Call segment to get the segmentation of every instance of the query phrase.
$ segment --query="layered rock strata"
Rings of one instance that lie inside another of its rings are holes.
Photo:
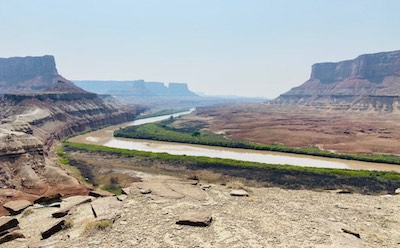
[[[89,188],[83,185],[60,168],[56,160],[52,159],[52,149],[57,141],[66,136],[104,126],[130,121],[142,110],[138,107],[124,107],[114,100],[84,91],[58,74],[53,56],[49,56],[0,59],[0,121],[0,202],[1,206],[10,201],[25,200],[32,202],[42,197],[51,197],[55,195],[67,196],[79,194],[88,194]],[[8,214],[5,208],[0,207],[0,215]]]
[[[0,58],[0,94],[11,93],[21,93],[44,92],[67,92],[82,93],[86,92],[58,74],[56,67],[55,60],[53,56],[46,55],[41,57],[22,57]]]
[[[279,96],[273,103],[278,104],[300,105],[311,106],[321,108],[331,108],[343,110],[369,110],[388,111],[390,112],[399,110],[400,84],[400,51],[395,51],[391,52],[386,52],[361,55],[353,60],[349,60],[336,63],[319,63],[313,65],[310,79],[301,85],[293,88],[287,92]]]

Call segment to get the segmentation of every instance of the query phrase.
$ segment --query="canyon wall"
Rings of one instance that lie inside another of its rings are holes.
[[[31,201],[44,197],[60,194],[64,196],[79,194],[87,194],[88,188],[61,168],[54,155],[54,146],[60,139],[80,132],[133,120],[144,109],[137,106],[124,106],[113,99],[107,100],[102,96],[83,90],[58,74],[53,56],[49,56],[0,59],[0,179],[0,205],[12,200],[25,199]],[[8,213],[4,208],[0,207],[0,216]]]
[[[400,92],[400,51],[394,51],[392,52],[386,52],[361,55],[353,60],[349,60],[336,63],[319,63],[313,65],[310,79],[301,85],[293,88],[276,99],[272,103],[277,104],[302,105],[313,106],[323,108],[337,108],[361,110],[397,111],[398,107]]]

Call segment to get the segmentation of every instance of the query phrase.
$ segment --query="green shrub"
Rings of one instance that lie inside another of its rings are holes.
[[[92,145],[68,142],[64,142],[65,149],[75,150],[74,149],[87,151],[90,152],[97,152],[115,154],[120,156],[148,158],[162,160],[168,162],[188,162],[202,165],[213,166],[237,167],[254,168],[261,168],[265,170],[287,170],[320,174],[326,174],[349,177],[372,177],[384,180],[400,180],[400,173],[376,171],[337,169],[325,168],[305,167],[289,165],[269,164],[236,160],[215,158],[196,156],[174,155],[166,153],[157,153],[133,150],[107,147],[96,145]]]

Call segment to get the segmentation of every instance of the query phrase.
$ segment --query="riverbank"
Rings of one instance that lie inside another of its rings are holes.
[[[173,155],[165,153],[156,153],[114,148],[102,146],[65,142],[64,148],[73,166],[77,166],[85,177],[89,178],[97,170],[110,171],[114,166],[129,169],[155,170],[157,172],[171,173],[175,175],[181,175],[190,176],[198,174],[201,175],[204,170],[208,172],[203,180],[207,181],[207,176],[222,183],[229,177],[240,179],[255,183],[261,186],[275,186],[288,189],[310,189],[314,190],[333,189],[345,189],[354,192],[366,194],[393,194],[396,189],[400,187],[400,173],[368,171],[347,170],[280,165],[266,164],[225,159],[177,155]],[[81,160],[77,159],[79,156],[84,157]],[[88,160],[92,161],[91,165],[87,163]],[[100,166],[104,164],[105,167]]]
[[[253,150],[272,151],[288,153],[310,155],[323,157],[379,163],[393,164],[400,165],[400,156],[385,154],[347,154],[335,153],[320,149],[314,146],[299,148],[289,147],[279,144],[271,144],[271,145],[255,143],[245,141],[228,139],[223,135],[216,134],[208,131],[203,130],[205,123],[201,122],[186,122],[184,126],[174,125],[176,120],[172,118],[163,121],[135,126],[129,126],[121,129],[115,130],[114,135],[116,137],[138,139],[143,139],[192,144],[196,144],[221,147],[238,148]]]
[[[136,126],[170,119],[171,115],[154,117],[121,124],[121,125],[112,126],[99,130],[70,138],[69,141],[82,144],[99,145],[117,148],[145,151],[156,152],[160,153],[164,152],[177,155],[203,156],[219,158],[240,160],[254,162],[273,164],[287,164],[301,166],[327,168],[337,168],[359,170],[371,170],[397,172],[400,173],[400,166],[391,164],[365,162],[353,160],[349,160],[321,157],[291,153],[285,153],[273,151],[266,151],[250,149],[230,148],[213,146],[197,145],[174,142],[170,142],[124,138],[117,138],[113,136],[114,131],[130,126]],[[173,118],[191,113],[193,109],[189,111],[173,114]],[[192,115],[182,118],[178,118],[176,122],[186,121]],[[196,126],[203,124],[194,122],[194,125],[191,122],[189,126]],[[212,134],[214,137],[219,135]],[[184,126],[188,126],[186,122]]]

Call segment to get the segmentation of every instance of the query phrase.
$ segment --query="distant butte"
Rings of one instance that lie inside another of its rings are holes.
[[[87,92],[78,87],[71,82],[60,75],[59,75],[57,71],[54,57],[49,55],[38,57],[22,57],[0,58],[0,94],[6,94],[10,93],[14,94],[29,93],[87,93]]]
[[[370,109],[392,111],[394,104],[398,102],[400,94],[400,51],[394,51],[390,52],[385,52],[361,55],[353,60],[349,60],[336,63],[318,63],[313,65],[310,79],[301,85],[293,88],[287,92],[279,96],[273,103],[319,106],[326,106],[341,104],[341,108],[358,109],[356,110]]]
[[[131,96],[135,98],[161,97],[166,98],[179,98],[198,97],[196,94],[188,89],[188,85],[185,83],[170,83],[167,85],[161,82],[147,82],[143,80],[137,80],[133,81],[74,81],[75,84],[84,89],[99,94],[110,94],[114,96]]]

